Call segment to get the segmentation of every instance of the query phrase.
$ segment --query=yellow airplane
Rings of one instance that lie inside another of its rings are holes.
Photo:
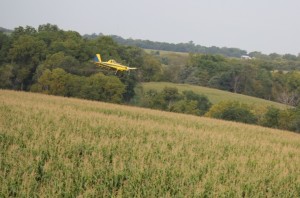
[[[112,59],[106,62],[103,62],[101,59],[101,58],[100,54],[96,54],[96,57],[94,58],[95,64],[102,67],[116,70],[116,74],[119,71],[128,71],[133,70],[138,68],[134,68],[122,65],[123,64],[118,63],[114,60]]]

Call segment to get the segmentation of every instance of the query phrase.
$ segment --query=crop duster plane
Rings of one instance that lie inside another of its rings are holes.
[[[128,71],[133,70],[138,68],[134,68],[126,66],[116,62],[115,60],[111,59],[109,61],[105,62],[102,61],[101,58],[100,54],[96,54],[96,57],[94,59],[96,65],[106,68],[116,70],[116,74],[119,71],[123,72],[124,71]]]

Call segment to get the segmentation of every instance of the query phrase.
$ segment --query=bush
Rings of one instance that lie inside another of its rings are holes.
[[[261,123],[260,123],[262,126],[274,128],[278,128],[279,126],[279,122],[280,110],[274,107],[268,107],[267,111],[263,116]]]
[[[296,107],[298,108],[293,108],[281,111],[279,117],[279,128],[282,129],[298,132],[300,132],[300,106]]]
[[[83,77],[75,75],[70,74],[66,72],[61,68],[57,68],[52,70],[46,69],[40,77],[39,76],[38,82],[31,87],[31,91],[35,92],[39,92],[47,94],[65,96],[75,97],[94,100],[116,103],[121,103],[123,98],[123,94],[125,91],[125,86],[117,77],[113,76],[106,76],[100,72],[89,77]]]
[[[46,94],[54,95],[67,96],[67,89],[66,89],[68,81],[69,81],[70,75],[60,68],[57,68],[52,70],[46,69],[40,77],[39,76],[38,82],[31,87],[31,91],[36,92],[40,92]]]
[[[146,92],[144,96],[142,96],[139,103],[140,103],[140,106],[156,109],[167,110],[167,107],[168,105],[164,98],[163,94],[156,91],[157,90],[150,89],[150,90]]]
[[[177,102],[173,105],[173,106],[171,110],[171,111],[180,113],[184,113],[198,115],[200,114],[199,110],[197,108],[197,101],[191,100],[190,101],[186,100],[181,100]]]
[[[257,123],[257,119],[255,115],[250,111],[250,107],[248,105],[235,101],[229,101],[227,102],[221,102],[215,105],[213,105],[209,112],[205,113],[206,116],[221,119],[246,123],[253,124]]]
[[[89,77],[87,77],[81,90],[81,94],[83,98],[94,100],[116,103],[121,103],[122,101],[122,95],[125,91],[125,87],[122,83],[117,77],[113,76],[106,76],[100,72]]]
[[[207,97],[208,96],[206,96],[202,94],[197,94],[192,91],[183,91],[183,94],[185,98],[185,100],[190,101],[195,101],[196,103],[196,108],[198,111],[197,115],[204,115],[210,108],[212,104],[211,103]]]
[[[198,115],[204,115],[208,111],[211,106],[210,102],[206,96],[197,94],[192,91],[183,91],[183,94],[179,93],[177,88],[171,87],[166,87],[160,92],[151,89],[144,94],[139,100],[140,106],[170,111],[181,113],[184,113]]]

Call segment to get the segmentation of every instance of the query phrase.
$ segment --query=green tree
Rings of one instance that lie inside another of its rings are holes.
[[[279,123],[280,109],[278,109],[274,107],[268,107],[267,111],[263,116],[262,120],[260,124],[264,126],[273,128],[277,128],[279,127]]]
[[[261,59],[268,60],[270,57],[260,52],[256,51],[248,53],[249,56],[252,57],[259,59]]]
[[[142,101],[144,102],[144,106],[146,107],[158,109],[164,110],[168,110],[168,104],[165,99],[163,94],[161,93],[159,93],[155,90],[149,90],[146,94],[146,100]]]
[[[58,44],[61,44],[64,39],[65,41],[64,31],[60,30],[56,25],[52,25],[48,23],[49,24],[40,25],[38,28],[38,32],[36,36],[41,40],[44,41],[47,46],[47,55],[50,54],[57,53],[55,52],[60,52],[64,50],[63,48],[55,47],[57,46],[61,46]]]
[[[202,115],[210,109],[211,104],[206,96],[197,94],[192,91],[185,91],[181,95],[176,87],[166,87],[160,92],[151,89],[144,94],[140,93],[139,101],[138,105],[145,107],[159,109],[163,110],[176,112],[183,113],[198,115]]]
[[[279,60],[283,57],[282,56],[276,53],[272,53],[268,55],[270,56],[269,57],[273,60]]]
[[[273,81],[271,72],[270,72],[265,69],[259,69],[257,73],[256,74],[255,78],[253,81],[253,92],[251,95],[261,98],[267,99],[269,100],[273,98],[272,93]]]
[[[152,81],[157,81],[161,78],[162,72],[162,68],[160,62],[156,59],[150,55],[146,54],[144,54],[143,59],[143,63],[141,66],[141,67],[138,72],[139,72],[139,76],[140,80],[145,82]]]
[[[8,52],[11,46],[11,37],[8,36],[2,32],[0,32],[0,65],[1,65],[8,62]]]
[[[183,70],[181,74],[181,79],[183,79],[183,82],[200,85],[205,86],[209,85],[209,80],[215,76],[216,75],[218,75],[223,72],[228,70],[228,65],[226,60],[223,56],[217,55],[207,55],[191,54],[190,53],[188,62],[186,66]]]
[[[29,35],[33,36],[37,33],[36,29],[30,26],[26,26],[25,28],[21,26],[18,27],[13,30],[12,35],[13,40],[15,40],[19,38],[20,36]]]
[[[69,77],[70,77],[64,70],[60,68],[56,68],[51,71],[49,69],[45,70],[38,80],[38,81],[35,85],[31,87],[31,91],[54,95],[67,96],[68,94],[67,86],[69,81]]]
[[[115,103],[121,103],[123,99],[123,94],[125,90],[125,87],[123,83],[116,77],[112,76],[106,76],[102,73],[98,73],[93,75],[86,79],[86,81],[82,87],[81,92],[81,96],[84,98],[88,99],[97,100]]]
[[[46,60],[38,67],[40,67],[39,70],[51,69],[50,70],[57,68],[61,68],[65,70],[66,72],[74,74],[80,74],[80,64],[78,60],[71,56],[67,56],[63,53],[65,52],[60,52],[47,56]]]
[[[18,39],[13,42],[12,47],[9,52],[9,56],[11,61],[17,64],[32,65],[36,66],[45,58],[45,54],[46,46],[44,42],[35,37],[28,35],[23,35],[25,36],[20,36]]]
[[[13,70],[13,65],[8,64],[0,66],[0,88],[12,88],[13,82],[12,84]]]
[[[194,102],[196,103],[197,115],[204,115],[210,108],[212,104],[211,104],[209,100],[205,95],[201,94],[200,95],[195,93],[192,91],[183,91],[183,97],[184,97],[186,101]]]
[[[15,82],[17,88],[23,90],[28,88],[32,82],[32,78],[37,66],[44,60],[45,54],[46,46],[44,42],[30,35],[22,35],[17,38],[13,43],[9,51],[9,57],[12,63],[13,63],[17,66],[14,68]]]
[[[197,106],[197,101],[193,100],[189,100],[183,99],[185,100],[180,100],[174,103],[174,105],[172,107],[171,111],[181,113],[191,114],[196,115],[200,115],[199,110]]]
[[[94,40],[90,40],[88,44],[89,45],[91,46],[91,50],[92,56],[95,56],[95,54],[100,53],[101,55],[102,60],[105,61],[111,59],[113,59],[117,61],[117,62],[121,62],[122,61],[120,57],[118,52],[120,47],[117,43],[115,43],[111,37],[107,36],[101,36]]]
[[[173,103],[180,99],[181,97],[179,93],[177,88],[175,87],[165,87],[162,92],[162,95],[165,102],[166,100],[168,110],[171,110],[172,108]]]
[[[275,99],[280,102],[284,104],[295,106],[299,103],[300,97],[300,76],[299,72],[292,72],[285,73],[281,72],[277,72],[273,73],[273,80],[274,78],[273,85],[274,83],[273,90],[273,94]]]
[[[279,128],[292,131],[299,132],[300,132],[300,106],[297,106],[299,107],[287,109],[280,112],[279,117],[278,124],[279,122]]]
[[[82,96],[83,85],[84,86],[86,82],[88,77],[76,75],[69,74],[68,81],[66,84],[67,95],[65,96],[72,97],[81,98],[85,98],[83,94]]]
[[[297,60],[297,56],[290,54],[286,54],[282,56],[283,59],[295,61]]]
[[[250,107],[248,105],[235,101],[229,101],[225,102],[221,102],[212,106],[212,108],[205,114],[206,116],[221,119],[246,123],[253,124],[257,123],[257,119],[255,115],[250,111]]]
[[[125,92],[123,93],[123,97],[124,101],[128,103],[135,95],[135,91],[134,88],[136,87],[137,83],[137,78],[135,74],[126,74],[119,77],[119,78],[121,81],[125,86]]]
[[[42,31],[47,32],[55,32],[59,31],[59,29],[57,25],[53,25],[49,23],[41,25],[38,26],[38,32],[44,32]]]

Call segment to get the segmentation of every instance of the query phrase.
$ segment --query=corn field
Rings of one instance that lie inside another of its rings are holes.
[[[0,90],[0,197],[300,197],[300,134],[255,126],[194,116],[99,102],[12,91]]]

